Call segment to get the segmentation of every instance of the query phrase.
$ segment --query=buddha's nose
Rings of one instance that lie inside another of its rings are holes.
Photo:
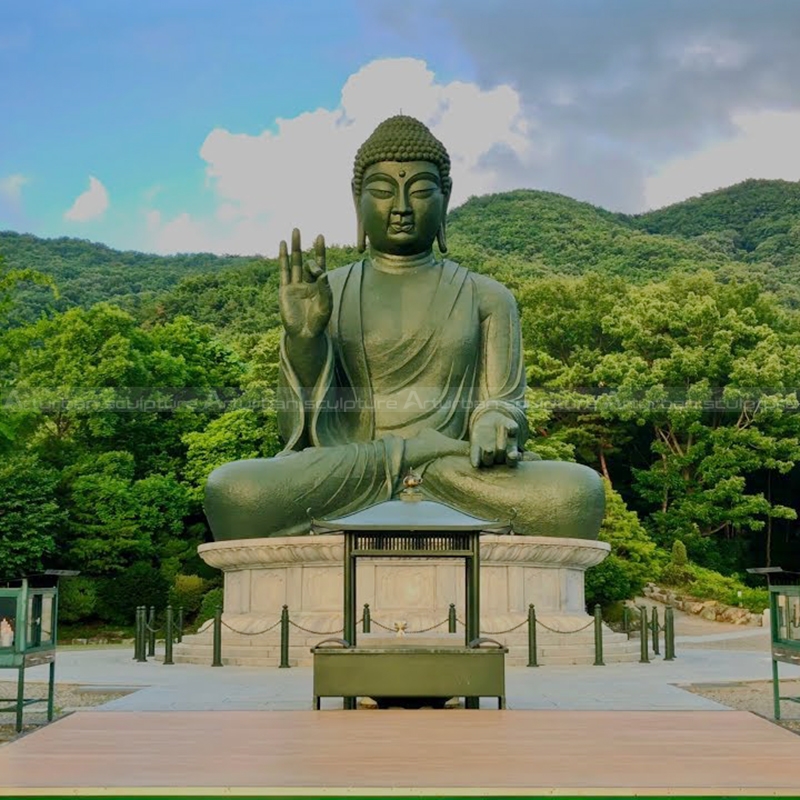
[[[404,193],[400,192],[396,198],[392,211],[392,213],[402,216],[410,214],[412,209]]]

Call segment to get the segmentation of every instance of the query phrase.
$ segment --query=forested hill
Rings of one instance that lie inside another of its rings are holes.
[[[478,248],[493,256],[513,259],[526,277],[533,277],[543,272],[578,275],[594,270],[622,276],[638,281],[661,277],[668,271],[705,268],[716,269],[728,259],[719,251],[682,238],[649,233],[638,228],[631,217],[612,213],[558,194],[528,190],[518,191],[472,198],[451,213],[448,223],[451,243],[457,261],[461,251]]]
[[[46,309],[62,311],[75,306],[88,307],[101,300],[113,300],[128,305],[137,303],[144,297],[160,294],[174,286],[186,277],[249,264],[253,258],[221,257],[210,254],[159,256],[130,251],[118,251],[101,244],[72,238],[43,239],[32,235],[0,231],[0,255],[7,269],[32,269],[51,277],[58,288],[60,297],[55,300],[51,291],[43,287],[27,285],[17,290],[15,306],[10,312],[11,324],[35,320]]]
[[[800,261],[800,183],[777,180],[750,180],[633,218],[633,224],[647,232],[673,236],[692,237],[694,241],[723,248],[732,257],[754,262],[767,261],[780,265]]]
[[[523,280],[555,274],[579,275],[592,271],[616,275],[638,283],[664,277],[668,272],[700,269],[746,271],[793,306],[800,304],[800,183],[753,180],[638,216],[618,214],[553,193],[523,190],[472,198],[451,212],[448,223],[449,256],[472,268],[494,275],[514,288]],[[208,254],[165,256],[119,251],[83,240],[62,238],[49,240],[5,231],[0,234],[0,254],[7,268],[31,268],[53,277],[61,295],[57,301],[45,287],[27,286],[17,292],[16,303],[4,325],[13,325],[38,318],[44,310],[61,310],[78,305],[86,308],[101,300],[111,300],[130,308],[161,298],[174,307],[174,288],[182,300],[192,303],[191,295],[218,291],[225,282],[265,281],[276,265],[253,257],[221,257]],[[334,266],[353,258],[353,249],[331,248],[329,263]],[[241,311],[240,298],[232,302]]]

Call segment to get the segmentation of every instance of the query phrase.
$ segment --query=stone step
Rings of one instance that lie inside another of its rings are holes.
[[[280,659],[280,648],[269,647],[223,649],[223,663],[233,666],[239,665],[272,668],[277,667]],[[540,666],[579,664],[593,664],[595,656],[593,643],[591,647],[574,646],[555,648],[537,647],[537,658]],[[174,652],[175,663],[185,663],[210,664],[213,657],[213,648],[208,645],[187,647],[177,646]],[[625,646],[604,646],[604,660],[608,663],[631,662],[638,661],[640,657],[639,646],[630,646],[626,641]],[[313,657],[306,647],[289,647],[289,663],[293,666],[312,666]],[[506,660],[507,666],[527,666],[528,656],[527,646],[511,647]],[[655,659],[660,658],[651,652],[650,657]]]
[[[539,656],[538,663],[540,667],[555,666],[594,665],[594,654],[583,654]],[[270,669],[276,669],[279,662],[277,658],[266,659],[259,656],[246,657],[242,656],[232,657],[223,657],[223,663],[227,666],[243,666]],[[189,653],[174,656],[175,664],[189,664],[210,665],[211,659],[205,655]],[[639,661],[639,653],[604,653],[604,663],[634,663]],[[509,655],[506,660],[506,667],[527,667],[527,654],[523,655]],[[313,663],[310,656],[306,658],[289,658],[290,667],[311,667]],[[658,660],[662,657],[650,655],[652,660]]]
[[[278,663],[280,659],[280,647],[268,647],[248,648],[222,647],[222,660],[230,658],[260,659],[264,663]],[[213,646],[194,646],[180,649],[176,647],[173,652],[173,657],[176,661],[184,656],[201,659],[205,663],[210,663],[213,657]],[[290,661],[305,658],[310,661],[313,657],[309,648],[301,647],[290,647],[288,652]]]
[[[271,634],[250,637],[223,633],[222,639],[223,647],[230,646],[245,647],[280,646],[280,636]],[[304,635],[299,636],[290,634],[289,640],[290,645],[307,647],[311,647],[326,639],[335,638],[341,638],[341,634],[328,636]],[[213,642],[213,637],[211,633],[202,633],[189,636],[184,636],[182,644],[187,644],[192,646],[201,645],[211,646]]]
[[[251,656],[256,654],[273,655],[280,655],[280,640],[265,641],[262,639],[244,644],[223,638],[222,643],[223,652],[244,656]],[[588,648],[594,651],[594,638],[582,640],[578,639],[542,639],[537,636],[536,645],[540,652],[583,650]],[[640,645],[639,641],[630,640],[624,635],[603,636],[603,649],[609,651],[614,648],[630,648],[638,653]],[[212,653],[214,643],[209,639],[194,638],[192,642],[184,637],[183,643],[175,645],[174,652],[178,653],[188,648],[205,651]],[[389,643],[381,640],[371,640],[360,637],[357,642],[364,647],[370,644],[381,647],[390,646],[404,647],[412,644],[409,637],[399,640],[393,638]],[[289,638],[289,650],[309,650],[322,640],[316,638],[303,642]],[[528,647],[528,637],[519,637],[515,639],[506,639],[505,646],[513,648]],[[442,643],[426,639],[424,642],[413,642],[413,644],[423,646],[442,646]],[[456,642],[447,642],[453,646],[463,646],[463,639]]]
[[[545,659],[561,655],[569,656],[591,654],[594,658],[595,648],[591,647],[549,648],[543,648],[537,647],[537,653],[539,657]],[[603,654],[609,657],[616,654],[632,653],[639,654],[639,649],[628,648],[624,647],[603,647]],[[509,649],[509,656],[515,656],[523,654],[527,657],[528,647],[513,647]]]
[[[560,646],[567,643],[593,646],[594,640],[593,630],[589,630],[573,634],[567,633],[559,634],[537,630],[537,644],[541,645]],[[224,631],[222,638],[223,646],[249,647],[280,646],[280,635],[272,633],[256,636],[247,636],[232,634]],[[289,638],[290,646],[312,647],[327,638],[341,638],[341,634],[328,636],[300,635],[292,631]],[[522,629],[512,634],[494,635],[485,632],[480,635],[513,645],[527,643],[527,630]],[[213,639],[212,633],[204,633],[185,636],[182,644],[211,646]],[[623,633],[615,633],[605,630],[603,634],[604,644],[625,643],[638,640],[638,636],[630,639]],[[375,634],[365,634],[358,632],[358,641],[367,641]],[[419,644],[429,644],[431,637],[419,637]],[[405,637],[388,637],[394,639],[402,638],[409,643],[416,638],[410,635]],[[462,635],[453,635],[453,643],[463,641]]]
[[[277,668],[279,659],[275,658],[269,660],[259,657],[227,657],[223,656],[223,665],[228,666],[236,666],[264,668]],[[195,664],[209,666],[211,663],[211,659],[204,656],[193,654],[176,654],[173,659],[176,664]],[[290,658],[289,663],[290,667],[307,666],[311,666],[311,660],[304,664],[301,659],[294,659]]]
[[[574,666],[583,665],[588,666],[594,664],[594,653],[590,655],[580,656],[551,656],[546,659],[539,658],[539,667],[558,666]],[[604,663],[608,664],[617,663],[632,663],[639,660],[638,654],[628,653],[612,654],[604,654]],[[527,667],[527,657],[523,658],[517,657],[508,657],[506,663],[508,667]]]

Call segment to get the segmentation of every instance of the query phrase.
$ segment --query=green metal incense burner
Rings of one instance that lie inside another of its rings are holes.
[[[420,479],[411,473],[404,481],[405,488],[397,499],[384,502],[342,518],[313,523],[313,533],[341,533],[344,537],[344,638],[324,640],[312,649],[314,660],[314,707],[319,710],[321,697],[343,697],[344,708],[355,709],[357,697],[372,697],[380,707],[434,705],[442,706],[452,697],[464,697],[466,708],[478,708],[481,696],[496,697],[500,708],[505,708],[505,646],[480,636],[480,536],[482,532],[507,533],[510,526],[473,517],[444,504],[426,499],[419,488]],[[465,646],[422,646],[414,644],[413,633],[393,647],[364,647],[357,644],[357,561],[363,558],[463,558],[465,565]]]
[[[39,575],[21,579],[0,587],[0,669],[18,669],[17,695],[14,705],[0,707],[0,713],[16,712],[16,731],[21,732],[23,725],[23,711],[26,706],[36,703],[47,702],[47,721],[53,720],[54,686],[58,607],[58,578],[67,575],[76,575],[77,572],[52,570]],[[25,668],[49,664],[48,694],[46,700],[25,697]]]

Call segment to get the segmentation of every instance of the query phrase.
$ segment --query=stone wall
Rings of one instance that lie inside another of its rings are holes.
[[[690,614],[697,615],[708,620],[740,625],[751,625],[758,626],[762,625],[762,614],[755,614],[744,608],[729,605],[713,600],[704,600],[686,595],[664,587],[660,587],[652,583],[645,586],[644,593],[647,598]]]

